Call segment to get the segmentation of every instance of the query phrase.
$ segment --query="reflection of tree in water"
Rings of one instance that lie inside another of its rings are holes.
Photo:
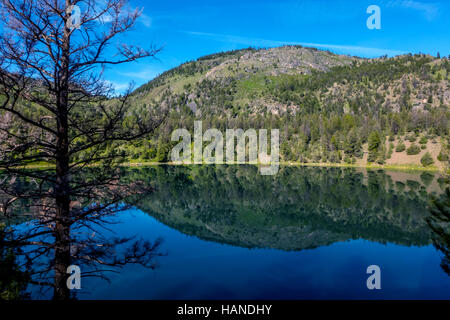
[[[435,247],[443,253],[443,257],[441,263],[441,267],[446,273],[450,275],[450,188],[447,188],[445,193],[441,199],[433,199],[432,203],[430,207],[430,211],[432,215],[428,217],[427,222],[433,232],[433,242]]]
[[[25,270],[21,270],[17,260],[18,248],[7,247],[3,245],[5,240],[6,234],[5,230],[6,226],[0,223],[0,300],[16,300],[29,298],[29,294],[26,291],[28,284],[31,280],[27,271]]]
[[[109,184],[104,189],[96,186],[96,190],[91,194],[97,198],[75,198],[71,203],[71,216],[65,225],[68,229],[69,238],[59,239],[55,234],[55,229],[59,227],[55,220],[51,197],[41,199],[32,197],[18,197],[18,200],[10,203],[7,209],[3,206],[3,212],[7,214],[0,218],[0,299],[11,300],[28,298],[27,287],[32,284],[39,292],[37,296],[48,297],[48,290],[53,290],[54,299],[62,296],[75,298],[75,292],[71,293],[65,282],[58,281],[58,273],[66,279],[68,265],[79,265],[82,278],[97,277],[108,280],[111,272],[117,272],[123,267],[130,264],[138,264],[147,268],[155,268],[155,258],[160,255],[161,238],[153,242],[129,237],[119,237],[109,230],[109,226],[119,222],[115,218],[118,213],[131,208],[122,202],[132,193],[136,198],[139,194],[151,192],[151,189],[137,182],[123,182],[117,181],[113,184]],[[11,180],[8,186],[9,196],[16,190],[16,194],[41,195],[44,185],[39,186],[39,192],[35,192],[36,185],[23,176]],[[86,169],[83,175],[77,178],[85,181],[96,177],[90,169]],[[55,251],[61,247],[67,249],[68,256],[59,256]],[[0,192],[0,200],[7,198],[5,194]]]
[[[365,239],[384,243],[389,242],[404,245],[427,245],[431,243],[431,232],[424,220],[428,217],[427,203],[429,194],[425,187],[434,183],[436,177],[416,175],[418,182],[412,183],[414,176],[409,176],[402,181],[396,181],[383,171],[358,172],[352,169],[330,168],[306,168],[282,167],[276,176],[260,176],[255,166],[161,166],[121,169],[120,174],[121,179],[115,183],[117,188],[109,187],[90,199],[78,198],[72,204],[72,211],[78,216],[88,212],[92,206],[106,206],[101,214],[87,215],[71,227],[71,264],[80,264],[84,276],[105,275],[104,270],[115,270],[129,263],[138,263],[152,268],[159,253],[159,241],[150,243],[117,238],[106,229],[113,221],[116,213],[135,205],[167,225],[180,231],[203,239],[245,247],[274,248],[284,250],[299,250],[316,247],[350,239]],[[26,283],[45,283],[52,275],[53,252],[52,221],[42,218],[25,230],[15,226],[16,233],[9,232],[3,233],[0,243],[1,272],[5,272],[15,277],[0,277],[0,283],[5,294],[4,298],[27,298],[22,291]],[[33,216],[39,219],[40,211],[33,210],[39,205],[42,210],[44,205],[31,198],[9,208],[11,219],[4,221],[3,231],[6,225],[17,225]],[[32,239],[40,242],[40,246],[25,246],[27,233],[31,231],[36,235],[44,229],[49,232]],[[32,190],[34,184],[16,178],[17,188]],[[134,195],[124,198],[120,185],[132,188]],[[85,169],[83,177],[77,177],[86,181],[95,176],[92,169]],[[31,259],[31,249],[35,250],[35,257]],[[15,219],[21,216],[25,216],[25,220]],[[47,287],[52,288],[53,283],[47,283]]]

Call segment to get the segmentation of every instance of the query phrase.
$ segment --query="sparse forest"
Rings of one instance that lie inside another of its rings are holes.
[[[448,166],[449,145],[448,130],[450,94],[449,80],[450,66],[449,60],[444,57],[439,59],[421,54],[400,56],[392,58],[364,59],[335,55],[328,52],[295,46],[263,50],[249,49],[207,56],[166,72],[134,92],[132,99],[136,105],[146,105],[170,97],[174,103],[166,122],[153,140],[140,140],[122,148],[129,151],[131,161],[168,161],[167,153],[171,148],[170,133],[173,129],[182,127],[192,130],[194,120],[202,120],[204,129],[215,128],[222,130],[226,128],[279,128],[282,160],[298,162],[361,163],[396,164],[396,157],[403,156],[408,162],[408,156],[420,154],[420,158],[413,160],[418,164],[426,152],[433,150],[433,162],[443,167]],[[291,59],[300,53],[306,66],[293,64]]]

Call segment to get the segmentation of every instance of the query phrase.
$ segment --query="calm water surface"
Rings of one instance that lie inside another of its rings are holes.
[[[116,236],[135,236],[153,240],[159,237],[163,239],[162,249],[167,255],[157,258],[158,267],[153,271],[137,266],[128,266],[110,277],[110,283],[97,279],[84,279],[78,295],[80,299],[350,299],[450,299],[450,276],[442,269],[443,254],[434,247],[432,242],[433,234],[425,220],[429,215],[427,205],[431,195],[442,197],[445,184],[438,174],[393,172],[332,168],[303,168],[285,167],[275,176],[261,176],[254,166],[185,167],[160,166],[131,170],[127,173],[131,179],[142,180],[154,186],[156,191],[142,198],[131,200],[134,207],[114,219],[121,222],[110,226]],[[381,290],[368,290],[366,268],[373,264],[381,267]]]

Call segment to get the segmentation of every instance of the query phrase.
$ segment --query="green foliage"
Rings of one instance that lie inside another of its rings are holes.
[[[406,147],[404,143],[400,142],[396,147],[395,151],[398,152],[402,152],[406,150]]]
[[[407,141],[411,142],[415,142],[417,139],[417,137],[413,134],[411,134],[407,136],[406,139]]]
[[[138,207],[162,222],[175,226],[183,233],[211,240],[247,247],[260,247],[284,249],[298,249],[319,245],[314,241],[323,237],[311,237],[311,232],[342,235],[341,241],[356,234],[361,238],[369,237],[373,241],[380,239],[388,240],[401,244],[429,244],[429,231],[424,219],[427,214],[427,204],[429,197],[418,192],[404,191],[404,183],[397,181],[401,187],[394,186],[394,190],[387,188],[390,180],[385,171],[369,171],[366,175],[355,170],[338,168],[282,167],[277,175],[269,177],[259,175],[257,166],[160,166],[135,170],[136,178],[151,182],[156,191],[142,197]],[[420,182],[412,181],[407,184],[417,190],[423,186]],[[210,228],[214,225],[214,233]]]
[[[441,268],[450,276],[450,230],[449,226],[450,216],[450,188],[448,188],[448,182],[446,183],[447,187],[444,194],[441,198],[433,197],[431,203],[430,208],[431,216],[427,217],[426,221],[430,228],[433,232],[432,237],[435,248],[442,252],[443,256],[441,262]]]
[[[449,156],[442,150],[441,150],[437,158],[439,161],[444,162],[449,160]]]
[[[429,141],[428,140],[426,136],[422,136],[420,140],[419,141],[420,144],[425,144]]]
[[[430,185],[434,179],[434,175],[428,172],[423,172],[420,176],[420,177],[422,181],[426,187],[430,186]]]
[[[423,157],[422,157],[420,161],[421,161],[422,165],[425,167],[432,165],[434,162],[434,161],[430,153],[428,152],[426,152]]]
[[[381,140],[380,135],[378,131],[372,131],[368,138],[368,145],[369,153],[368,162],[372,162],[376,161],[379,156],[379,149],[381,145]]]
[[[20,269],[19,264],[21,263],[17,259],[14,250],[3,245],[0,245],[0,300],[21,300],[26,298],[30,295],[25,291],[30,280],[30,277],[28,273]],[[5,235],[4,229],[5,225],[0,222],[0,244],[3,242]]]
[[[352,127],[346,136],[344,140],[343,148],[345,153],[346,154],[352,157],[356,157],[360,158],[362,155],[361,142],[358,136],[357,130],[353,127]]]
[[[411,144],[411,145],[407,150],[407,155],[416,155],[420,153],[421,149],[420,147],[415,144]]]
[[[262,50],[246,49],[219,53],[188,62],[164,73],[132,93],[132,102],[138,112],[144,112],[148,105],[157,105],[163,98],[171,101],[171,112],[162,126],[156,131],[154,141],[107,147],[111,149],[118,148],[130,159],[159,160],[167,161],[170,156],[170,135],[174,128],[186,128],[193,134],[193,120],[203,120],[204,130],[215,127],[224,133],[226,128],[280,129],[280,141],[285,143],[281,149],[281,158],[288,161],[339,161],[343,159],[363,158],[363,144],[369,143],[369,161],[381,163],[391,156],[392,148],[385,148],[384,136],[389,136],[389,141],[408,133],[407,140],[414,142],[427,131],[441,138],[449,134],[448,121],[450,113],[447,107],[432,106],[426,114],[412,111],[413,103],[409,97],[421,95],[426,98],[430,95],[429,86],[434,79],[433,74],[450,74],[450,64],[444,59],[432,69],[433,59],[424,55],[412,55],[368,61],[364,59],[344,57],[321,51],[292,46],[272,50],[266,61],[258,61]],[[325,72],[309,67],[305,70],[293,69],[286,75],[281,67],[286,57],[304,59]],[[199,117],[188,105],[195,103]],[[440,93],[432,91],[436,102]],[[388,94],[396,90],[396,99]],[[400,143],[394,151],[402,152]],[[405,75],[414,80],[404,80]],[[424,145],[424,137],[419,140]],[[393,109],[394,104],[400,107]],[[31,108],[29,112],[37,112]]]
[[[160,162],[167,162],[170,156],[171,147],[170,144],[165,142],[161,139],[158,142],[155,161]]]
[[[392,155],[394,148],[394,144],[391,142],[389,145],[388,153],[387,154],[386,158],[389,159],[393,156]]]

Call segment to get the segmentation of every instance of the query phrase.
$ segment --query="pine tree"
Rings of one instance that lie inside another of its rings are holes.
[[[379,132],[375,130],[370,133],[368,140],[368,144],[369,154],[368,161],[373,162],[378,158],[379,149],[381,144],[381,140]]]

